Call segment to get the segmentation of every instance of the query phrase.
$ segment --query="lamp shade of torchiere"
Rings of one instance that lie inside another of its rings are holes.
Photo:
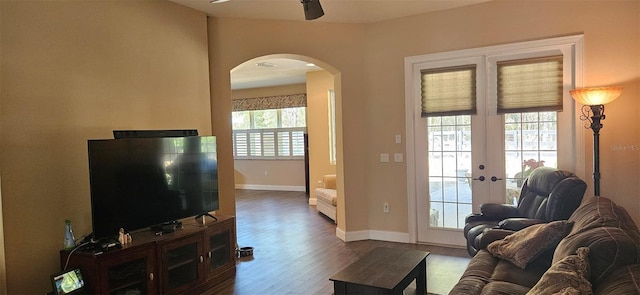
[[[594,141],[593,164],[594,194],[596,196],[600,196],[599,145],[599,131],[603,126],[601,122],[605,119],[604,109],[604,105],[613,101],[621,95],[622,91],[622,87],[616,86],[609,86],[607,87],[593,87],[570,90],[570,93],[574,100],[583,105],[581,109],[583,114],[579,117],[583,121],[588,121],[588,124],[584,127],[593,130]]]

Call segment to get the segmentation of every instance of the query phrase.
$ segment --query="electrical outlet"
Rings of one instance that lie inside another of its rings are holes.
[[[389,213],[389,205],[386,201],[383,206],[383,212],[385,213]]]
[[[265,170],[264,173],[265,177],[266,176],[268,175],[268,171]]]

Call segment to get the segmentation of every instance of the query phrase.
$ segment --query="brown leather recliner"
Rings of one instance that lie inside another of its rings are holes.
[[[587,187],[586,183],[571,172],[558,170],[550,167],[539,167],[532,171],[524,183],[521,191],[517,207],[512,205],[502,204],[481,204],[480,214],[472,214],[466,217],[464,232],[467,243],[467,251],[472,256],[492,242],[530,225],[558,220],[566,220],[580,205]]]

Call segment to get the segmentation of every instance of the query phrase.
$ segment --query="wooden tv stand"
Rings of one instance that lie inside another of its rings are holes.
[[[236,251],[235,217],[216,215],[217,221],[207,218],[205,225],[198,224],[193,218],[183,220],[183,228],[171,233],[159,235],[149,230],[143,230],[131,233],[132,241],[121,249],[115,249],[100,253],[79,249],[71,253],[67,269],[78,267],[82,270],[89,292],[93,294],[106,294],[117,293],[124,294],[128,291],[133,291],[139,294],[180,293],[199,293],[235,276]],[[60,251],[61,269],[65,267],[70,251]]]

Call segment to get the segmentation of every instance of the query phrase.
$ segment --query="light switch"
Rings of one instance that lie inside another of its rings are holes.
[[[394,162],[399,162],[397,163],[403,162],[403,154],[401,153],[394,153]]]
[[[400,144],[402,142],[401,137],[401,136],[402,135],[398,134],[396,135],[395,136],[395,142],[396,144]]]
[[[385,162],[389,162],[389,154],[387,153],[381,153],[380,156],[380,162],[387,163]]]

